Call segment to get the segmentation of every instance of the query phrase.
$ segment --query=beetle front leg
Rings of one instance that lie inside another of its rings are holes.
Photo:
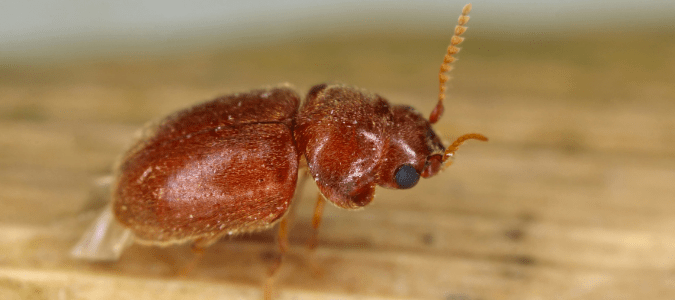
[[[318,230],[321,222],[325,204],[325,200],[321,194],[322,193],[318,193],[315,207],[314,212],[312,219],[312,227],[313,229],[311,235],[306,244],[308,255],[308,262],[310,269],[314,272],[315,276],[319,277],[323,276],[323,272],[319,265],[315,260],[314,253],[318,244]]]
[[[316,204],[312,220],[312,225],[313,229],[312,234],[309,239],[307,243],[307,247],[310,252],[313,252],[318,244],[318,229],[320,225],[324,208],[325,203],[322,195],[318,192]]]

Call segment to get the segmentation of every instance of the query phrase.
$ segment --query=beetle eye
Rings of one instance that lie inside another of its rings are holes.
[[[400,189],[406,189],[411,188],[416,185],[419,180],[420,176],[418,172],[410,165],[401,165],[396,172],[395,176],[395,180],[398,185]]]

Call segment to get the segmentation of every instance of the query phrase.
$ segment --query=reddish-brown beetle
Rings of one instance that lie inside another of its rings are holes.
[[[124,155],[116,168],[112,196],[112,210],[117,221],[130,230],[138,242],[162,245],[191,242],[198,248],[205,247],[224,236],[266,229],[282,219],[289,208],[296,186],[299,167],[305,164],[324,198],[339,207],[349,209],[361,208],[372,201],[376,186],[398,189],[412,188],[420,177],[432,177],[450,163],[454,152],[467,139],[488,140],[480,134],[464,134],[446,149],[431,127],[442,116],[446,76],[465,31],[471,6],[467,5],[463,10],[440,70],[439,100],[428,121],[413,108],[403,105],[391,105],[382,96],[340,84],[320,84],[312,87],[301,107],[299,94],[285,86],[229,95],[179,111],[145,128],[137,142]],[[315,213],[314,226],[318,226],[323,205],[320,197]],[[281,251],[285,251],[285,225],[282,221],[280,232]],[[92,243],[91,239],[77,250],[80,257]],[[103,222],[111,221],[109,213]]]

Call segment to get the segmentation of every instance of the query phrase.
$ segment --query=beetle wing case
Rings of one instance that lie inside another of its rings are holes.
[[[299,156],[292,135],[293,121],[299,105],[299,95],[289,88],[279,87],[229,95],[182,110],[144,129],[139,140],[124,156],[116,169],[116,180],[112,187],[113,211],[118,221],[132,230],[138,242],[164,245],[193,241],[203,245],[208,245],[224,235],[267,228],[283,216],[288,208],[296,186]]]

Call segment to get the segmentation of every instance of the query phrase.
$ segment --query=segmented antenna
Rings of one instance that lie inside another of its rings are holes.
[[[459,45],[464,39],[461,35],[468,29],[463,25],[466,25],[470,18],[468,15],[471,10],[471,4],[468,4],[463,7],[462,13],[458,19],[458,25],[455,27],[454,34],[451,39],[451,42],[447,49],[447,52],[440,67],[439,76],[439,98],[437,104],[430,115],[429,122],[432,124],[436,123],[440,118],[444,111],[443,100],[445,99],[446,83],[449,79],[449,76],[445,74],[452,69],[451,64],[455,59],[454,55],[459,52],[460,49],[455,46]]]
[[[458,149],[466,140],[473,139],[484,141],[488,141],[488,138],[481,134],[475,133],[465,134],[456,139],[446,150],[442,160],[444,163],[444,168],[450,166],[452,163],[452,158],[454,158],[454,154]]]

